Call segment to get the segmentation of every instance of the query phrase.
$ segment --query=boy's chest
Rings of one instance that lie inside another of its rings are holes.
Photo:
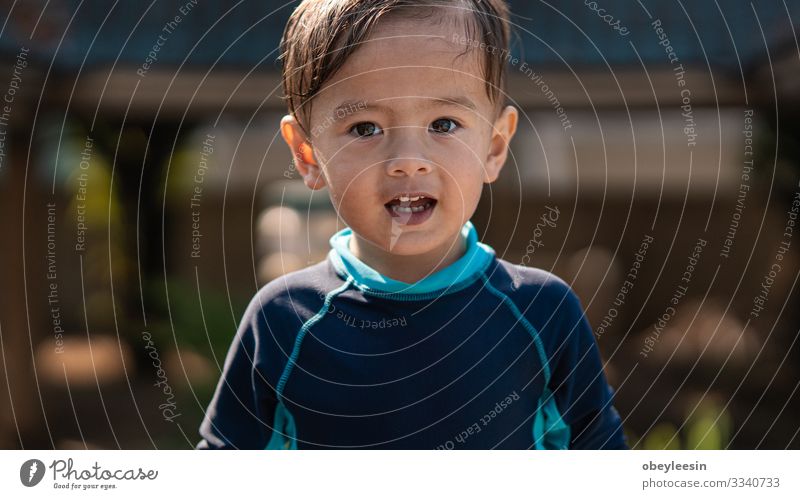
[[[489,312],[485,305],[476,304],[472,309],[445,316],[429,313],[396,315],[360,310],[335,309],[309,331],[303,342],[291,375],[285,387],[284,400],[296,420],[299,447],[480,448],[525,448],[532,442],[530,429],[543,384],[541,365],[529,332],[500,311]]]

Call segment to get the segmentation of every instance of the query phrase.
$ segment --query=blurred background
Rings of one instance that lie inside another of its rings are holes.
[[[341,227],[324,190],[313,193],[303,186],[277,130],[283,113],[277,47],[285,21],[298,2],[189,0],[143,2],[0,0],[0,284],[0,448],[189,448],[197,442],[197,429],[214,389],[225,354],[248,300],[267,281],[325,258],[329,236]],[[800,448],[800,378],[797,205],[800,196],[800,47],[800,4],[796,1],[576,1],[571,2],[511,1],[514,25],[508,99],[522,110],[521,124],[500,181],[488,187],[473,220],[484,240],[509,262],[548,269],[571,283],[581,298],[596,335],[630,443],[637,448]]]

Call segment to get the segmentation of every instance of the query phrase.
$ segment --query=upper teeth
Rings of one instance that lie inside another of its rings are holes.
[[[411,201],[413,202],[425,196],[416,196],[412,197],[404,196],[400,196],[399,199],[402,202],[407,202]]]

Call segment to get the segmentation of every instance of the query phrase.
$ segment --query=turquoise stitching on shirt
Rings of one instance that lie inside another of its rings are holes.
[[[272,435],[266,447],[267,450],[284,449],[297,449],[296,438],[296,428],[293,416],[284,405],[283,392],[289,377],[299,355],[303,339],[313,325],[324,317],[327,313],[333,298],[347,289],[352,282],[352,277],[348,277],[344,284],[327,294],[319,311],[302,325],[296,337],[292,351],[276,387],[277,406],[274,414]]]
[[[532,427],[532,435],[536,449],[567,449],[570,441],[571,431],[569,425],[563,419],[555,403],[554,397],[548,386],[550,381],[551,375],[549,364],[539,333],[521,313],[515,303],[505,294],[495,288],[489,281],[485,274],[481,274],[481,278],[486,288],[506,305],[517,319],[531,335],[539,355],[545,380],[543,394],[537,402],[537,408]]]
[[[512,313],[523,326],[531,335],[533,339],[542,364],[545,378],[545,386],[549,383],[551,375],[548,361],[539,333],[521,313],[512,300],[505,294],[495,288],[489,281],[485,274],[481,274],[481,278],[485,286],[489,291],[500,299],[512,312]]]
[[[293,349],[277,385],[276,391],[279,401],[282,401],[282,393],[294,365],[299,355],[302,342],[306,334],[313,325],[324,317],[328,311],[331,302],[334,297],[344,291],[352,283],[352,277],[348,277],[344,284],[330,292],[326,296],[323,304],[319,311],[302,325],[296,337]]]

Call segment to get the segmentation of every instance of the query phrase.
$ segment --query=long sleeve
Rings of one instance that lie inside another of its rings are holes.
[[[197,449],[264,449],[269,439],[276,402],[273,391],[256,366],[258,316],[260,312],[251,307],[245,315],[228,352],[221,377],[200,429],[201,441],[197,444]]]
[[[564,341],[563,350],[554,369],[551,384],[565,420],[570,426],[571,434],[570,449],[627,449],[619,415],[613,405],[613,392],[606,379],[599,351],[591,328],[578,298],[569,287],[562,304],[563,316],[562,328]]]

